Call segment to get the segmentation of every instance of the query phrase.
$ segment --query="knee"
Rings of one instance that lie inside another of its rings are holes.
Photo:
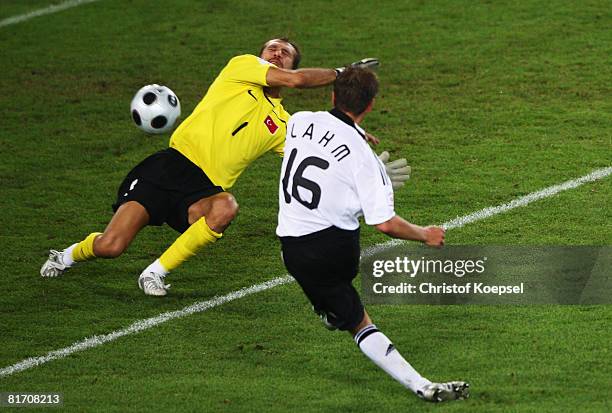
[[[188,220],[190,225],[204,216],[208,226],[216,232],[223,232],[235,217],[237,216],[239,208],[236,200],[232,194],[224,192],[213,197],[204,199],[204,202],[199,202],[190,206],[188,210]]]
[[[127,247],[127,243],[119,237],[108,234],[104,234],[97,238],[94,244],[94,253],[97,257],[104,258],[115,258],[119,256],[124,252]]]
[[[225,193],[216,198],[212,205],[211,211],[206,218],[207,222],[212,221],[211,224],[219,226],[226,226],[230,224],[233,219],[237,216],[239,209],[238,204],[234,196],[228,193]]]

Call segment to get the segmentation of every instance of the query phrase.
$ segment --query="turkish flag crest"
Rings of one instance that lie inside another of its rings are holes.
[[[264,121],[265,124],[271,134],[274,134],[278,128],[278,127],[270,116],[268,115]]]

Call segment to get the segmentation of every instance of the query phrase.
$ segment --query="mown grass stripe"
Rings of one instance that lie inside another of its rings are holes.
[[[74,353],[99,346],[125,336],[137,333],[151,328],[171,320],[202,312],[246,296],[265,291],[280,285],[291,283],[293,279],[289,274],[271,280],[238,290],[222,296],[195,303],[180,310],[163,313],[157,316],[137,321],[124,329],[114,331],[108,334],[90,337],[61,349],[52,351],[43,356],[33,357],[26,359],[7,367],[0,369],[0,378],[47,363],[47,362],[66,357]],[[542,189],[498,206],[486,208],[471,214],[454,219],[442,225],[448,229],[457,228],[516,208],[524,206],[541,199],[553,196],[563,191],[575,188],[587,183],[602,179],[612,174],[612,167],[596,170],[585,176]],[[388,242],[367,248],[363,251],[362,256],[370,256],[402,241],[393,240]]]

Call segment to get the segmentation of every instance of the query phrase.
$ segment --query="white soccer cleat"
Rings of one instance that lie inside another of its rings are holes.
[[[461,381],[451,381],[453,382],[441,383],[432,383],[427,385],[417,392],[418,396],[427,401],[434,402],[439,402],[455,400],[462,400],[469,397],[469,383]]]
[[[138,281],[139,288],[147,295],[156,296],[163,296],[167,295],[167,291],[171,285],[169,284],[165,285],[164,280],[165,275],[160,274],[152,271],[145,271],[140,274]]]
[[[40,273],[41,277],[56,277],[62,275],[65,271],[69,269],[70,267],[64,264],[63,257],[63,251],[50,250],[48,259],[41,268]]]

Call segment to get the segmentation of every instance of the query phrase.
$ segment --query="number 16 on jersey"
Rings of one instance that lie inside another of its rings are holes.
[[[286,170],[282,182],[284,199],[287,204],[291,204],[292,198],[310,210],[317,209],[321,198],[321,188],[317,183],[303,176],[306,169],[310,166],[319,168],[325,171],[329,166],[329,162],[320,158],[312,156],[305,158],[296,168],[291,184],[291,193],[289,193],[290,177],[294,162],[297,155],[297,149],[294,148],[291,152],[288,160]],[[311,198],[308,202],[302,198],[298,189],[303,188],[311,193]]]

